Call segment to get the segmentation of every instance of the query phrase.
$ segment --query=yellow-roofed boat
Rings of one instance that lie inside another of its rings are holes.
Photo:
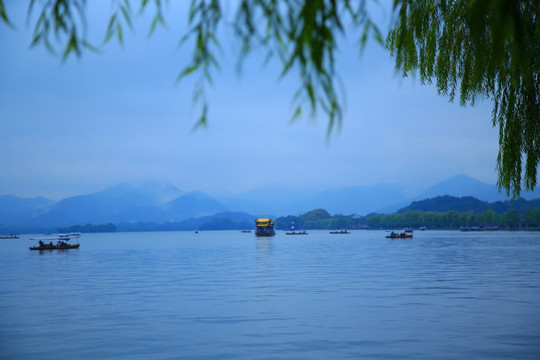
[[[256,233],[255,231],[256,236],[274,236],[275,234],[274,228],[275,222],[268,218],[260,218],[255,221],[256,225]]]

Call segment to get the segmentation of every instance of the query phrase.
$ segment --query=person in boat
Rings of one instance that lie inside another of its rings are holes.
[[[42,240],[39,241],[39,246],[42,247],[44,246],[44,244]]]
[[[54,246],[52,242],[52,240],[49,244],[49,247],[53,247]]]

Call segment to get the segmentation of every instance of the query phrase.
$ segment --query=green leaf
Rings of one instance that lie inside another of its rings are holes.
[[[82,46],[87,49],[95,53],[100,53],[100,51],[97,47],[85,40],[84,39],[81,43]]]
[[[193,130],[196,130],[200,128],[201,127],[205,127],[207,126],[208,112],[208,106],[206,102],[204,102],[202,111],[200,116],[193,128]]]
[[[72,33],[72,34],[64,52],[62,61],[64,62],[72,51],[76,51],[78,54],[78,50],[77,39],[75,33]]]
[[[128,24],[129,28],[133,31],[133,25],[131,19],[130,12],[129,14],[129,9],[124,6],[122,6],[121,9],[121,11],[125,19]]]
[[[116,25],[116,29],[117,37],[119,42],[123,47],[123,34],[122,27],[120,23],[117,23]]]
[[[199,68],[199,64],[195,63],[190,66],[186,67],[177,77],[176,81],[178,82],[183,78],[186,76],[187,76],[195,71]]]
[[[159,14],[155,16],[152,21],[151,26],[149,31],[148,36],[151,36],[154,32],[157,26],[160,21],[160,17]]]
[[[290,122],[294,122],[300,119],[302,115],[302,109],[300,105],[298,105],[293,113],[292,118],[291,116]]]
[[[9,18],[5,9],[5,4],[4,6],[3,0],[0,0],[0,18],[9,26],[13,28],[15,28],[14,26],[9,19]]]
[[[103,43],[106,43],[110,41],[110,40],[114,35],[115,31],[114,30],[117,19],[117,15],[115,13],[110,19],[107,27],[105,39],[104,39]]]
[[[305,87],[309,97],[312,109],[314,109],[316,105],[314,89],[312,83],[310,82],[308,83],[307,83]]]
[[[30,48],[34,47],[35,46],[40,42],[41,42],[42,37],[42,33],[40,33],[36,34],[33,38],[33,40],[30,46]]]

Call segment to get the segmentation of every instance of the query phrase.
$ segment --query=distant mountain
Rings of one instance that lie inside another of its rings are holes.
[[[472,196],[481,200],[489,202],[502,201],[508,200],[504,191],[499,193],[498,186],[487,184],[466,175],[457,175],[441,182],[427,189],[414,198],[414,200],[419,200],[428,198],[432,198],[437,196],[448,195],[457,197]],[[540,198],[540,188],[533,192],[522,192],[521,197],[529,200],[531,199]]]
[[[174,187],[153,182],[148,182],[137,186],[124,184],[116,185],[99,192],[85,195],[72,196],[55,203],[44,198],[22,199],[8,195],[0,197],[0,224],[10,225],[17,224],[24,224],[35,227],[62,226],[68,226],[80,224],[99,224],[113,222],[155,222],[178,221],[210,215],[228,210],[218,201],[201,191],[185,194]]]
[[[477,204],[470,200],[468,205],[462,201],[452,205],[449,197],[446,201],[446,207],[459,211],[471,211],[469,209],[485,209],[485,203],[489,203],[498,212],[509,208],[504,195],[499,193],[495,185],[489,185],[464,175],[458,175],[437,184],[412,198],[408,198],[400,186],[388,184],[350,187],[323,191],[316,191],[312,189],[298,189],[276,186],[263,187],[229,197],[217,198],[199,191],[185,193],[171,185],[155,182],[148,182],[137,185],[120,184],[96,193],[74,196],[55,202],[41,197],[30,199],[22,199],[8,195],[0,196],[0,227],[7,229],[12,225],[18,225],[17,230],[26,227],[31,229],[90,224],[123,223],[176,223],[230,211],[272,217],[303,214],[314,209],[324,209],[334,215],[367,215],[373,212],[389,214],[405,207],[409,209],[429,209],[428,205],[440,209],[442,205],[429,204],[421,201],[446,196],[458,198],[469,197],[477,198]],[[526,198],[540,198],[540,189],[532,193],[523,193]],[[218,226],[220,219],[213,219],[214,225]],[[519,199],[513,206],[521,204]],[[531,206],[526,201],[523,206]]]
[[[218,201],[203,192],[198,191],[180,196],[173,200],[156,206],[136,206],[117,213],[109,217],[110,221],[115,223],[126,222],[153,222],[180,221],[195,217],[206,216],[227,210],[227,208]]]
[[[363,215],[405,199],[406,197],[403,191],[398,186],[387,184],[381,184],[377,185],[373,185],[353,187],[325,191],[307,200],[294,205],[296,215],[302,213],[318,208],[322,208],[333,214],[359,214]]]
[[[265,205],[260,202],[256,200],[250,199],[247,195],[245,198],[240,196],[233,196],[221,197],[217,198],[226,208],[241,212],[254,214],[258,214],[262,212],[271,213],[277,213],[276,211],[279,206],[271,205],[272,206]]]
[[[0,224],[18,224],[23,223],[34,217],[44,213],[50,209],[50,208],[55,202],[52,200],[47,199],[41,196],[32,198],[21,198],[11,195],[2,195],[0,198]]]
[[[332,214],[355,214],[366,215],[372,212],[389,214],[415,201],[447,195],[457,197],[471,196],[483,201],[490,202],[507,200],[506,195],[499,192],[497,186],[484,183],[466,175],[458,175],[441,182],[425,190],[416,196],[412,197],[407,197],[404,190],[399,185],[386,184],[368,185],[329,190],[319,192],[294,190],[282,187],[275,187],[261,188],[241,194],[234,198],[222,199],[229,209],[239,210],[251,213],[270,213],[276,216],[297,215],[318,208],[324,208]],[[527,199],[540,198],[540,190],[533,192],[524,192],[523,197]]]
[[[446,195],[456,197],[465,197],[470,196],[486,202],[504,201],[509,200],[504,192],[499,192],[497,186],[484,183],[466,175],[457,175],[441,182],[423,191],[416,196],[398,201],[388,206],[379,208],[376,212],[386,214],[395,212],[414,201],[420,201]],[[522,197],[529,200],[540,198],[540,188],[533,192],[522,192]]]
[[[323,208],[333,214],[365,214],[406,199],[405,194],[399,186],[387,184],[372,185],[352,187],[322,191],[293,189],[284,187],[265,187],[240,194],[235,197],[228,197],[219,200],[230,209],[256,214],[271,214],[275,216],[298,215],[317,208]]]
[[[119,231],[132,231],[173,230],[233,230],[252,229],[254,226],[254,221],[257,217],[241,212],[221,212],[212,215],[189,219],[181,221],[172,221],[157,223],[148,223],[142,222],[132,223],[121,223],[117,226]]]
[[[116,185],[103,191],[85,195],[80,195],[67,198],[62,200],[54,205],[51,210],[33,219],[33,223],[38,225],[55,224],[64,226],[68,225],[92,223],[96,224],[109,222],[113,219],[120,213],[129,211],[135,208],[157,206],[173,192],[181,193],[180,191],[169,188],[162,189],[155,183],[147,183],[136,187],[124,184]]]
[[[235,196],[229,196],[217,199],[228,207],[227,208],[249,213],[258,214],[272,214],[275,216],[282,214],[287,214],[293,212],[298,211],[296,204],[316,195],[320,192],[319,191],[306,188],[301,189],[282,186],[269,185],[256,188],[242,193]]]
[[[144,205],[157,206],[172,200],[184,194],[181,190],[169,184],[152,181],[147,181],[138,185],[122,184],[113,186],[99,193],[116,199],[129,199],[128,202],[139,205],[143,204]]]
[[[164,205],[165,213],[168,218],[163,221],[177,221],[197,217],[212,215],[216,213],[225,211],[228,209],[218,201],[206,194],[201,192],[197,192],[179,197],[171,202]]]
[[[181,223],[183,227],[189,230],[235,230],[250,229],[254,228],[254,222],[256,218],[255,216],[240,212],[221,212],[216,214],[209,216],[186,220]]]

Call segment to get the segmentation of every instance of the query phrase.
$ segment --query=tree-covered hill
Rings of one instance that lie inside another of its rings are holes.
[[[446,212],[452,210],[460,212],[468,212],[477,213],[485,211],[489,208],[489,204],[485,202],[470,196],[462,197],[455,197],[446,195],[444,196],[439,196],[419,201],[413,201],[410,205],[398,210],[398,213],[404,213],[412,211],[435,212]]]
[[[281,217],[276,220],[276,228],[281,229],[289,229],[293,224],[297,230],[306,229],[362,229],[366,228],[377,229],[394,229],[410,227],[414,228],[425,227],[432,229],[458,229],[462,227],[477,227],[488,226],[512,229],[529,228],[538,228],[540,224],[540,199],[528,201],[523,199],[512,201],[490,203],[482,201],[472,197],[464,197],[440,196],[434,198],[415,202],[393,214],[386,215],[373,213],[364,217],[356,215],[330,215],[325,209],[317,209],[301,215]]]
[[[396,212],[401,214],[413,211],[428,212],[443,212],[454,211],[466,213],[477,214],[482,213],[488,210],[493,210],[498,214],[502,214],[511,210],[515,210],[519,213],[523,213],[529,210],[540,208],[540,199],[530,200],[528,201],[522,198],[515,201],[498,201],[493,203],[489,203],[470,196],[461,197],[457,197],[445,195],[413,202],[410,205],[400,209]]]
[[[310,229],[346,229],[361,228],[362,226],[361,218],[357,217],[340,215],[335,215],[333,216],[324,209],[316,209],[295,217],[291,215],[284,217],[280,217],[276,219],[276,228],[278,229],[287,230],[294,226],[295,230]]]

